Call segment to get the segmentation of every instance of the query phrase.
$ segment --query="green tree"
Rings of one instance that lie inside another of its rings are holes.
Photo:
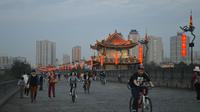
[[[22,74],[26,73],[30,73],[31,72],[31,68],[30,64],[29,64],[22,62],[19,61],[15,61],[12,67],[11,66],[11,71],[14,76],[18,78],[21,77]]]

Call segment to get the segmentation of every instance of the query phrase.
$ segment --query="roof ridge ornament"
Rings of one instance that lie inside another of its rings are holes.
[[[115,33],[117,33],[117,29],[115,29]]]

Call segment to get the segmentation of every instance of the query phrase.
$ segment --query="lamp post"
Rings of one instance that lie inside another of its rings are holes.
[[[193,37],[192,41],[189,43],[189,47],[191,48],[191,64],[193,64],[193,53],[194,41],[196,37],[194,33],[193,32],[195,28],[193,25],[192,20],[192,12],[191,12],[189,24],[189,26],[186,26],[188,25],[181,27],[180,25],[181,30],[184,32],[190,32]]]

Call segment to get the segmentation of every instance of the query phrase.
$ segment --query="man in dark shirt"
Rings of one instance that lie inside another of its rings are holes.
[[[32,70],[31,73],[31,75],[27,83],[28,84],[30,85],[31,97],[31,102],[32,104],[34,100],[35,102],[37,94],[38,82],[39,80],[35,70]]]
[[[139,99],[139,92],[140,92],[142,88],[141,87],[145,82],[149,82],[149,83],[152,87],[154,86],[149,77],[144,71],[144,67],[143,65],[139,65],[138,70],[137,72],[132,75],[129,81],[129,84],[131,88],[132,96],[134,99],[134,108],[137,109],[137,102]]]
[[[42,91],[43,89],[43,81],[44,79],[43,78],[44,74],[41,74],[39,78],[39,83],[40,87],[39,90]]]

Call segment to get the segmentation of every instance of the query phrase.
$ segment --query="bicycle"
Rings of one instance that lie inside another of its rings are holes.
[[[76,92],[76,86],[74,82],[72,85],[72,95],[71,93],[72,98],[72,102],[75,103],[76,101],[76,95],[77,97]]]
[[[140,96],[138,102],[137,100],[136,112],[141,112],[139,111],[144,112],[152,112],[152,104],[151,99],[147,96],[148,92],[146,91],[149,89],[146,89],[150,87],[148,86],[141,86],[141,88],[142,92],[141,90],[139,94]],[[130,99],[129,104],[129,108],[130,112],[134,112],[135,111],[134,106],[134,100],[133,95]],[[131,88],[128,84],[128,89],[132,89]]]
[[[100,77],[100,80],[103,85],[105,85],[107,81],[106,82],[106,78]]]
[[[85,80],[84,82],[84,86],[83,86],[85,94],[87,91],[89,94],[90,84],[89,80]]]

